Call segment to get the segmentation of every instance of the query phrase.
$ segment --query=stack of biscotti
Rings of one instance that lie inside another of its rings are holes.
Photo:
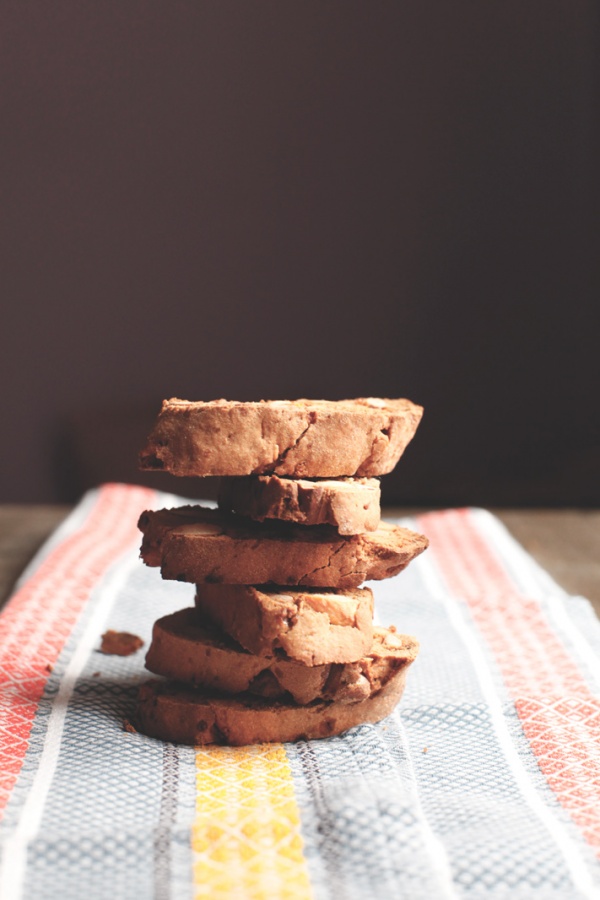
[[[138,524],[143,534],[141,556],[147,565],[160,567],[163,578],[195,584],[195,606],[157,620],[145,666],[165,679],[148,682],[140,688],[135,719],[138,730],[165,740],[190,744],[289,741],[335,735],[361,723],[379,721],[393,710],[403,691],[407,670],[419,651],[416,639],[373,624],[373,594],[362,582],[394,576],[428,546],[424,535],[380,521],[379,477],[391,471],[417,429],[423,410],[409,401],[370,398],[344,401],[189,402],[175,399],[166,401],[139,460],[141,468],[188,476],[221,476],[218,510],[192,506],[143,513]]]

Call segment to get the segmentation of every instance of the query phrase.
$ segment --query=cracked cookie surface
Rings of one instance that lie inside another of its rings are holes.
[[[404,399],[363,398],[341,401],[314,400],[239,402],[222,400],[194,402],[174,398],[165,401],[139,458],[140,469],[149,470],[159,469],[181,476],[233,476],[271,474],[295,477],[379,476],[391,471],[415,433],[423,413],[422,407]]]
[[[381,580],[397,574],[429,545],[426,537],[409,529],[383,522],[375,532],[343,537],[331,526],[297,526],[282,522],[275,525],[256,522],[198,506],[188,506],[170,510],[146,511],[141,515],[138,525],[143,534],[141,557],[148,566],[160,566],[163,578],[195,583],[216,583],[253,585],[270,584],[351,589],[368,580]]]

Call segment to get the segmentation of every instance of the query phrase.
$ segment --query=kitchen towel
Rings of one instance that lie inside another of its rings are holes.
[[[141,564],[136,520],[143,509],[178,505],[188,500],[133,485],[105,485],[86,496],[35,557],[0,616],[0,897],[4,900],[90,900],[212,898],[319,900],[478,898],[600,898],[600,624],[586,599],[568,596],[511,537],[495,517],[481,509],[444,510],[401,522],[428,535],[431,547],[396,578],[373,583],[377,622],[418,637],[422,651],[408,674],[406,692],[395,712],[378,725],[364,725],[331,739],[235,748],[193,748],[160,742],[128,730],[138,684],[145,679],[144,649],[127,658],[100,654],[100,636],[108,629],[135,633],[148,644],[154,619],[193,603],[194,586],[161,580],[159,571]]]

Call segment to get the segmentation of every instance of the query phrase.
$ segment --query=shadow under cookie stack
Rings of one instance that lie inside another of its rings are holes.
[[[394,576],[427,547],[427,538],[410,530],[380,521],[380,476],[391,471],[417,429],[423,410],[409,401],[371,398],[346,401],[189,402],[176,399],[166,400],[139,460],[142,470],[163,470],[179,476],[221,476],[218,509],[189,506],[143,513],[138,524],[143,534],[141,556],[147,565],[160,567],[163,578],[196,584],[195,605],[157,620],[146,662],[148,670],[165,678],[141,685],[134,720],[139,731],[164,740],[194,745],[213,743],[237,745],[328,737],[365,722],[377,722],[392,712],[403,692],[407,670],[418,653],[418,641],[391,628],[373,627],[373,592],[361,584]]]

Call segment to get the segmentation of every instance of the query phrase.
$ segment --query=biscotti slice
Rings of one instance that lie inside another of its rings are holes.
[[[283,656],[269,658],[256,656],[244,650],[236,643],[205,622],[195,608],[187,608],[159,619],[154,625],[152,641],[146,659],[146,666],[151,672],[178,681],[231,694],[246,692],[269,698],[280,698],[290,695],[297,704],[308,704],[316,699],[355,702],[363,700],[380,690],[395,671],[411,664],[418,654],[418,643],[414,638],[396,633],[394,629],[375,628],[368,653],[361,659],[353,663],[307,666]]]
[[[219,584],[197,585],[195,606],[209,620],[220,627],[232,638],[253,654],[269,657],[281,652],[307,666],[356,661],[368,652],[372,642],[373,626],[373,594],[367,587],[341,591],[294,588],[289,589]]]
[[[328,524],[336,527],[340,534],[348,535],[377,530],[380,520],[380,482],[374,478],[344,478],[323,480],[294,479],[273,475],[222,478],[219,489],[219,508],[246,516],[258,521],[273,519],[288,521],[306,525]]]
[[[240,402],[221,400],[193,402],[175,398],[164,401],[156,423],[139,458],[140,467],[145,470],[163,470],[179,476],[230,476],[272,474],[295,477],[379,476],[391,471],[414,434],[422,416],[423,408],[405,399],[364,398],[340,401],[315,400]]]
[[[408,529],[382,522],[377,531],[355,536],[342,536],[331,526],[302,527],[284,523],[261,523],[197,506],[188,506],[169,510],[145,511],[137,524],[143,533],[141,556],[148,566],[160,566],[163,578],[195,583],[266,584],[325,587],[352,589],[368,579],[380,580],[395,575],[428,546],[428,538]]]
[[[210,691],[198,690],[170,681],[150,681],[140,686],[134,720],[134,727],[142,733],[166,741],[198,746],[208,744],[246,745],[267,742],[287,742],[335,736],[359,724],[379,721],[391,713],[400,699],[405,685],[407,666],[392,673],[382,684],[380,690],[360,702],[322,701],[318,700],[308,705],[300,705],[292,701],[263,699],[246,694],[236,698],[222,696]]]

